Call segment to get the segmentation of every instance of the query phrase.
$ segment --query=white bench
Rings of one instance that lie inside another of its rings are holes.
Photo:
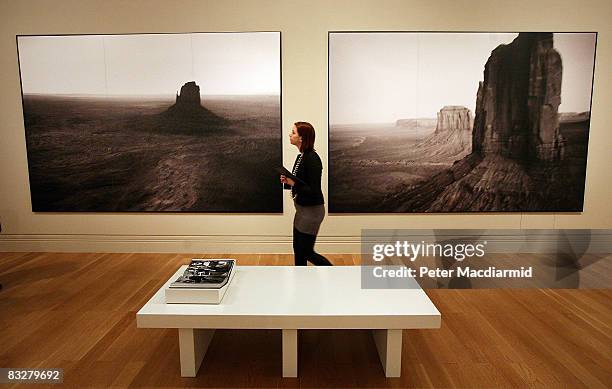
[[[282,371],[284,377],[297,377],[297,329],[372,329],[375,341],[384,370],[387,377],[399,377],[401,373],[402,329],[440,328],[441,317],[439,312],[427,296],[411,278],[414,289],[361,289],[360,266],[306,267],[282,266],[238,266],[233,280],[220,305],[165,304],[164,289],[185,270],[186,264],[151,298],[137,314],[137,327],[142,328],[178,328],[179,336],[181,375],[185,377],[195,377],[216,329],[282,329]]]

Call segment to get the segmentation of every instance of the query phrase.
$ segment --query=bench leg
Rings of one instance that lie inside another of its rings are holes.
[[[297,350],[298,346],[297,335],[297,329],[282,329],[282,377],[297,377],[297,370],[298,354]]]
[[[204,329],[178,328],[179,336],[180,362],[182,377],[195,377],[202,362],[215,331],[214,329]]]
[[[401,373],[402,340],[402,329],[377,329],[372,331],[375,342],[378,352],[386,377],[400,377]]]

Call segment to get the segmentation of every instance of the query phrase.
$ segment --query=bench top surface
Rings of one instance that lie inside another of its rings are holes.
[[[359,326],[364,327],[363,319],[374,318],[398,319],[419,317],[435,327],[440,320],[440,314],[429,298],[413,279],[406,280],[413,283],[411,289],[362,289],[360,266],[305,267],[285,266],[237,266],[235,275],[223,299],[220,304],[165,304],[165,288],[185,270],[185,264],[165,283],[137,314],[139,327],[154,327],[169,326],[171,317],[183,318],[215,318],[215,323],[219,323],[219,318],[240,317],[244,318],[272,320],[264,323],[273,323],[276,318],[312,318],[333,317],[348,320],[352,317],[359,317],[361,321]]]

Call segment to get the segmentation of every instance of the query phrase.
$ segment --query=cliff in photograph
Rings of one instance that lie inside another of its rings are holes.
[[[485,67],[484,81],[480,83],[477,97],[475,125],[473,135],[473,150],[483,155],[499,155],[512,159],[531,161],[553,162],[562,158],[564,143],[559,131],[558,110],[561,100],[562,65],[560,55],[553,47],[553,33],[548,33],[520,34],[510,45],[501,45],[493,51]]]
[[[175,104],[171,106],[164,112],[160,116],[165,131],[180,133],[204,133],[216,130],[228,121],[201,105],[200,88],[193,80],[184,84],[176,96]]]
[[[479,85],[473,129],[471,137],[471,153],[455,163],[452,168],[436,175],[422,185],[407,187],[406,192],[388,196],[384,203],[387,208],[394,205],[397,212],[539,211],[564,209],[579,210],[582,206],[581,190],[571,194],[565,189],[573,185],[572,177],[563,162],[567,142],[560,133],[558,108],[561,101],[562,64],[560,55],[553,47],[553,33],[521,33],[512,43],[499,46],[493,50],[485,66],[484,79]],[[469,115],[460,110],[449,116],[443,109],[438,115],[438,126],[428,142],[450,131],[460,133],[469,121]]]
[[[437,123],[435,132],[438,134],[446,132],[458,131],[463,132],[470,132],[472,128],[472,113],[468,108],[461,106],[444,106],[437,114]]]
[[[415,145],[415,152],[425,155],[432,162],[443,162],[452,163],[464,157],[471,152],[472,134],[472,127],[473,123],[472,114],[468,108],[461,106],[444,106],[437,114],[437,124],[434,132]]]

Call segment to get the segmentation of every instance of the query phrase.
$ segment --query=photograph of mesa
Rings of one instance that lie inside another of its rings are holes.
[[[596,41],[597,33],[565,33],[525,32],[518,33],[368,32],[331,32],[329,36],[329,211],[338,213],[513,212],[578,212],[583,210]]]
[[[33,212],[189,212],[282,213],[282,191],[273,168],[282,164],[281,115],[280,32],[245,32],[238,33],[141,34],[109,35],[17,36],[32,207]]]

